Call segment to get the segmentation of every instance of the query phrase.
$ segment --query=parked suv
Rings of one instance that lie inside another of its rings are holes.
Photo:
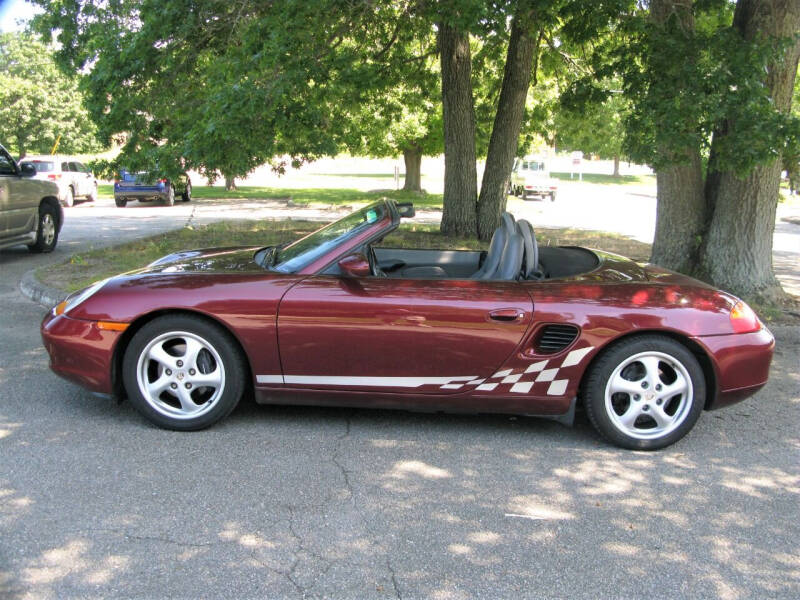
[[[121,169],[119,176],[114,183],[114,197],[117,207],[126,207],[128,200],[138,200],[144,202],[158,200],[169,206],[173,206],[178,195],[185,202],[191,201],[192,188],[188,173],[181,174],[174,180],[163,178],[156,181],[150,180],[145,172],[132,173]]]
[[[63,221],[63,211],[58,200],[59,188],[53,181],[39,181],[35,179],[36,171],[32,164],[18,165],[2,145],[0,145],[0,248],[24,244],[33,252],[50,252],[55,248]]]
[[[547,196],[554,202],[557,192],[557,182],[551,178],[548,164],[545,159],[534,157],[526,157],[522,159],[516,159],[510,176],[510,193],[525,199],[536,196],[543,198]]]
[[[21,165],[31,164],[36,170],[35,179],[54,181],[59,187],[59,199],[64,206],[71,207],[77,198],[83,198],[89,201],[97,200],[97,191],[98,187],[97,180],[92,172],[85,164],[70,158],[52,155],[43,155],[39,156],[27,156],[20,160]]]

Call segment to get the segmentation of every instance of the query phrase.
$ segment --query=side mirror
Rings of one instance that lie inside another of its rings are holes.
[[[344,275],[351,277],[367,277],[371,275],[371,268],[368,259],[361,253],[355,253],[347,256],[338,261],[338,265]]]
[[[29,163],[25,163],[20,166],[20,177],[31,177],[35,176],[37,172],[35,167]]]

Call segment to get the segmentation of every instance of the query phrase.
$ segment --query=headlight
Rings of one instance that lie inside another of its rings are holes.
[[[104,279],[93,284],[85,289],[70,296],[53,308],[53,314],[57,316],[63,314],[76,307],[89,298],[103,287],[109,279]]]

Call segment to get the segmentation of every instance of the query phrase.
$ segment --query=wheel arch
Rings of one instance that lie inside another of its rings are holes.
[[[695,356],[702,370],[706,383],[706,396],[703,409],[707,410],[712,405],[717,394],[717,375],[710,357],[702,346],[687,336],[675,331],[652,329],[638,329],[627,332],[615,338],[601,347],[599,352],[594,355],[584,370],[580,381],[578,396],[580,402],[584,402],[584,385],[592,369],[598,360],[610,349],[620,343],[638,337],[650,335],[657,335],[669,338],[679,343],[685,347]]]
[[[250,395],[253,391],[253,371],[249,356],[240,340],[230,326],[223,321],[208,314],[196,310],[167,308],[150,312],[138,317],[133,321],[129,325],[121,335],[115,346],[112,358],[111,373],[112,389],[115,396],[121,398],[125,397],[125,391],[122,379],[122,363],[125,352],[133,336],[146,324],[162,316],[187,316],[200,319],[221,327],[232,339],[244,360],[247,378],[245,390]]]

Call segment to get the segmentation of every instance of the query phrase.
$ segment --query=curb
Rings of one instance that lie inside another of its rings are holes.
[[[59,303],[67,297],[68,293],[56,288],[48,286],[40,282],[36,276],[35,269],[26,272],[21,279],[19,283],[19,288],[22,294],[31,300],[44,307],[49,309]]]

